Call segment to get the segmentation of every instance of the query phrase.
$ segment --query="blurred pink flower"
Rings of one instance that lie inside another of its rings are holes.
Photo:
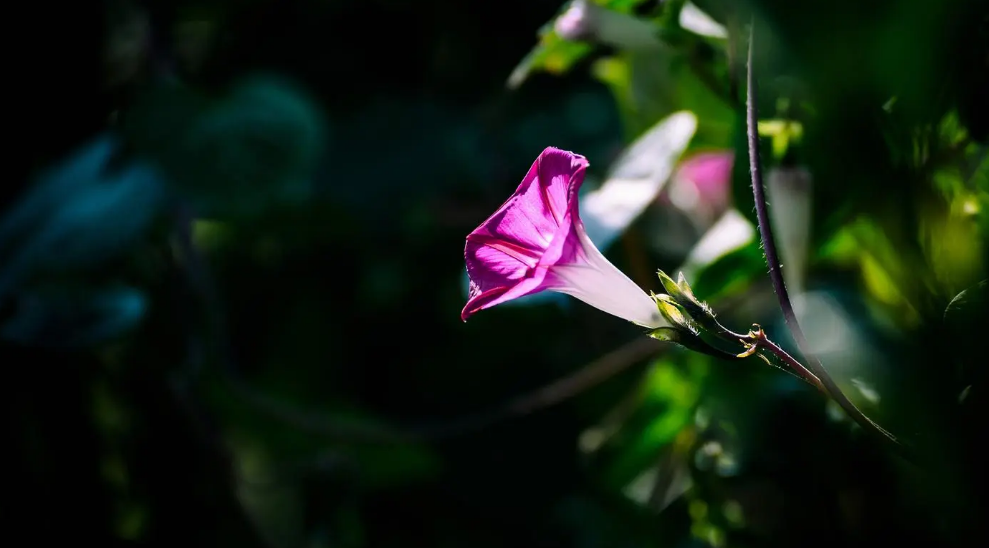
[[[490,217],[467,237],[465,260],[470,283],[468,301],[462,313],[463,321],[478,311],[527,295],[547,290],[570,295],[605,312],[643,326],[654,328],[666,325],[653,299],[605,258],[589,239],[579,216],[578,195],[588,163],[583,156],[551,147],[540,154],[513,195]]]
[[[670,198],[677,207],[684,210],[697,213],[711,221],[719,216],[729,205],[734,155],[732,151],[701,152],[688,158],[681,163],[674,176],[670,190]]]

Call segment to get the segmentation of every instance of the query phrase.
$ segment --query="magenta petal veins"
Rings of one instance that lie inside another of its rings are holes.
[[[470,283],[469,298],[461,316],[465,320],[476,312],[516,298],[546,290],[568,294],[608,313],[646,327],[655,328],[666,324],[651,297],[606,259],[587,236],[579,216],[578,195],[589,162],[582,156],[551,147],[543,151],[532,166],[515,192],[498,210],[467,237],[465,260]]]

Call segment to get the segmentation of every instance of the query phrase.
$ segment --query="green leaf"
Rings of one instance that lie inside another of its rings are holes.
[[[694,279],[694,286],[698,293],[705,295],[713,301],[740,292],[746,288],[755,280],[765,275],[766,266],[759,240],[754,240],[748,244],[726,254],[716,260],[698,272]]]

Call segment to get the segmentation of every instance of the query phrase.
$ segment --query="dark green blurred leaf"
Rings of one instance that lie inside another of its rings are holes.
[[[146,296],[139,290],[127,287],[91,288],[61,285],[26,291],[18,295],[15,314],[0,326],[0,336],[9,341],[24,345],[48,347],[82,347],[95,345],[120,336],[137,325],[143,317],[148,305]]]
[[[554,512],[559,520],[564,522],[573,533],[574,539],[573,548],[597,548],[606,545],[613,548],[629,548],[647,546],[672,546],[688,534],[686,514],[681,507],[658,515],[643,508],[634,507],[632,501],[601,500],[602,497],[579,496],[569,498],[561,502]]]
[[[152,159],[167,171],[170,175],[182,158],[179,154],[180,146],[187,140],[190,129],[200,117],[217,103],[217,99],[188,86],[169,83],[151,84],[138,91],[132,104],[120,114],[117,127],[125,143],[140,154]]]
[[[525,57],[513,71],[508,80],[507,84],[510,89],[516,89],[526,80],[531,73],[540,71],[558,75],[563,74],[593,51],[593,47],[588,43],[568,41],[558,36],[552,28],[552,21],[540,29],[539,44]]]
[[[620,429],[605,448],[604,476],[607,483],[619,489],[623,489],[646,469],[655,465],[661,449],[673,441],[683,428],[691,422],[700,397],[702,381],[707,373],[710,359],[702,355],[690,353],[672,353],[670,358],[663,358],[654,363],[642,384],[642,399],[632,415],[622,424]]]
[[[962,339],[966,339],[971,343],[977,345],[983,342],[983,338],[986,334],[986,322],[989,317],[989,281],[983,280],[982,282],[961,292],[950,301],[944,313],[944,322]]]
[[[443,468],[443,463],[435,452],[425,445],[408,444],[406,445],[383,446],[373,447],[369,446],[357,448],[353,451],[353,456],[359,464],[364,480],[363,484],[371,489],[393,489],[435,480]]]
[[[128,158],[117,158],[120,148],[115,137],[104,135],[84,147],[58,166],[42,174],[23,199],[6,214],[0,227],[0,299],[36,274],[92,267],[121,254],[142,238],[159,213],[159,209],[165,197],[165,189],[157,172],[145,163]],[[110,164],[116,159],[122,164],[118,166]]]
[[[708,300],[717,300],[742,291],[754,281],[765,275],[766,266],[760,242],[754,240],[744,246],[730,252],[719,258],[698,272],[694,278],[693,287],[698,294],[705,295]]]
[[[208,215],[250,215],[258,213],[273,203],[299,203],[311,195],[312,178],[323,146],[323,129],[317,108],[298,91],[277,80],[256,78],[240,83],[225,100],[208,111],[192,125],[186,142],[182,143],[183,160],[193,167],[190,180],[177,179],[176,184],[201,204]]]
[[[149,90],[134,109],[125,116],[124,130],[136,149],[161,164],[172,186],[197,206],[197,212],[208,217],[253,217],[275,205],[300,203],[311,196],[313,176],[324,146],[325,130],[320,112],[312,101],[293,86],[274,78],[257,76],[240,82],[222,97],[208,99],[186,88],[162,87]]]
[[[654,49],[645,51],[628,51],[596,61],[591,69],[594,76],[610,88],[622,113],[623,121],[630,139],[636,138],[659,120],[677,110],[689,110],[697,116],[699,143],[704,146],[723,146],[729,135],[732,127],[733,111],[723,100],[704,84],[691,67],[687,57],[678,51],[665,46],[661,46]]]

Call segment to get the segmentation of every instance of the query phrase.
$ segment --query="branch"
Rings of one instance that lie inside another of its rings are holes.
[[[770,278],[788,329],[805,359],[807,369],[818,379],[826,394],[832,398],[850,417],[866,431],[894,444],[903,453],[906,449],[893,435],[871,420],[850,401],[833,380],[823,365],[809,350],[809,344],[800,326],[785,285],[770,222],[759,157],[758,115],[756,89],[753,67],[754,33],[754,20],[750,28],[747,67],[747,89],[746,106],[747,136],[752,188],[758,222],[758,229],[768,265]],[[909,460],[914,460],[910,456],[904,455]]]

